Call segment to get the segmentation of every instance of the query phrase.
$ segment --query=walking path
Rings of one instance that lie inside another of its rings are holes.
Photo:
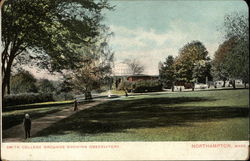
[[[70,106],[66,108],[61,111],[55,113],[49,114],[43,117],[32,120],[31,136],[34,136],[37,132],[41,131],[46,128],[59,121],[72,115],[76,113],[77,111],[73,111],[73,105]],[[23,124],[19,124],[19,125],[14,126],[11,128],[2,131],[2,141],[5,142],[20,142],[24,141],[24,133]],[[93,102],[81,105],[78,105],[78,111],[85,110],[86,109],[97,105],[108,100],[104,99],[98,99],[100,100],[95,100],[95,102]]]

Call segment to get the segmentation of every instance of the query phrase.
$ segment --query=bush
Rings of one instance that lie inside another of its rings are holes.
[[[142,80],[144,81],[139,81],[135,82],[133,89],[133,92],[138,93],[147,92],[151,92],[162,91],[162,84],[157,80]]]
[[[38,103],[43,102],[54,101],[53,96],[52,94],[48,93],[49,94],[35,93],[23,93],[21,94],[9,95],[5,96],[3,101],[4,105],[4,106],[8,106],[19,105],[25,104]]]
[[[127,89],[125,90],[132,91],[134,87],[134,85],[136,83],[127,81],[122,81],[118,86],[118,90],[122,90]]]

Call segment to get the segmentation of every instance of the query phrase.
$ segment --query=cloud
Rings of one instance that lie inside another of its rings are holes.
[[[113,31],[115,35],[111,40],[110,43],[113,48],[115,52],[116,61],[121,61],[127,58],[136,58],[140,60],[144,64],[145,68],[145,73],[152,74],[158,74],[158,65],[159,61],[164,61],[167,56],[170,55],[177,56],[179,49],[185,45],[185,44],[194,40],[198,40],[202,42],[206,47],[209,52],[209,55],[212,57],[218,46],[221,40],[220,40],[218,32],[215,29],[211,34],[211,29],[203,24],[198,24],[191,22],[185,22],[177,19],[169,23],[169,28],[165,32],[157,33],[154,29],[146,30],[142,28],[130,29],[123,26],[111,25],[111,31]]]
[[[170,30],[170,31],[163,33],[156,33],[156,31],[152,29],[151,29],[148,31],[144,30],[143,28],[131,29],[125,28],[127,27],[117,26],[111,25],[110,29],[115,33],[115,35],[111,43],[114,45],[121,46],[129,48],[129,47],[133,48],[134,46],[145,47],[152,45],[152,42],[157,47],[164,45],[165,42],[168,41],[175,43],[181,40],[185,40],[186,36],[187,35],[176,31],[174,31]]]

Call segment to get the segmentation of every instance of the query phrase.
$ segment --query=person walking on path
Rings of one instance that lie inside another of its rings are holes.
[[[25,134],[25,139],[29,138],[30,137],[31,125],[31,120],[29,114],[25,114],[25,117],[23,121],[24,128]]]
[[[74,111],[77,111],[78,109],[77,105],[78,107],[78,103],[77,99],[75,99],[74,104]]]

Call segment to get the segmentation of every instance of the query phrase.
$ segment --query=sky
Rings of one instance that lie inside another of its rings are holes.
[[[105,17],[104,22],[115,35],[110,40],[110,45],[115,53],[115,62],[121,62],[125,59],[129,58],[133,58],[137,59],[145,66],[145,70],[144,74],[157,75],[158,73],[158,63],[164,61],[168,55],[177,56],[179,49],[189,42],[196,40],[201,41],[207,49],[211,58],[218,47],[223,41],[223,35],[220,29],[222,27],[224,20],[224,15],[236,12],[243,12],[248,13],[248,9],[247,4],[241,0],[181,0],[177,1],[171,0],[114,0],[109,1],[111,5],[115,6],[115,10],[105,12]]]
[[[111,48],[115,53],[115,64],[123,61],[126,59],[138,59],[145,68],[144,74],[155,75],[159,74],[158,67],[159,61],[164,62],[168,55],[177,56],[179,49],[189,42],[196,40],[201,41],[207,49],[211,58],[212,58],[219,45],[223,42],[223,35],[220,29],[223,24],[225,15],[237,12],[241,12],[248,13],[248,8],[246,3],[242,0],[110,0],[108,1],[114,8],[114,10],[104,12],[104,18],[103,23],[110,27],[110,30],[115,34],[110,39],[109,43]],[[39,78],[57,79],[57,76],[49,76],[47,72],[41,71],[37,73],[36,69],[32,69],[32,73]]]

